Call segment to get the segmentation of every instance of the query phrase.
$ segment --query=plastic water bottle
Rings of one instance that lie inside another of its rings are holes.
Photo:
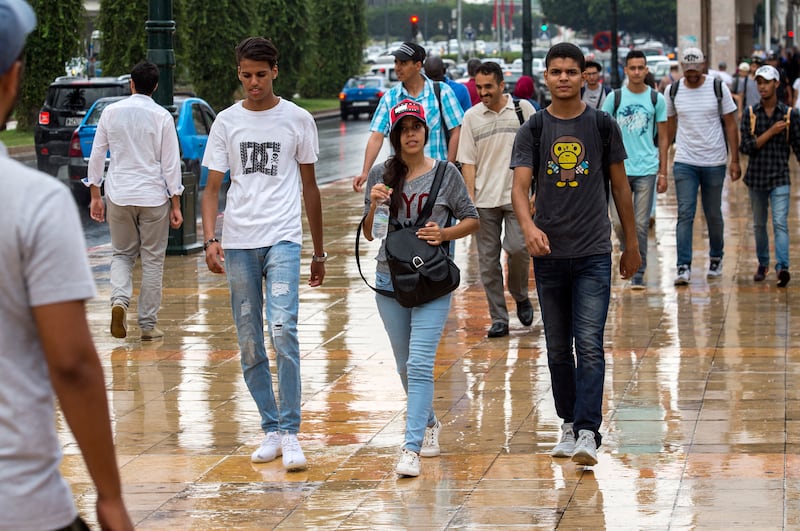
[[[385,239],[388,233],[388,229],[390,214],[388,199],[379,204],[376,208],[373,218],[372,229],[372,235],[373,239]]]

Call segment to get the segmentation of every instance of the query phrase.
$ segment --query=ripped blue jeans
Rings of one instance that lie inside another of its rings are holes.
[[[301,246],[296,243],[282,241],[270,247],[251,249],[225,249],[225,267],[231,295],[231,306],[237,333],[244,379],[261,415],[261,425],[264,432],[275,431],[298,433],[300,425],[301,388],[300,367],[300,353],[297,329],[297,321],[299,305],[300,255]],[[276,403],[269,363],[266,351],[264,333],[264,310],[265,306],[270,338],[276,356],[280,405]],[[264,281],[266,277],[266,306],[264,302]]]

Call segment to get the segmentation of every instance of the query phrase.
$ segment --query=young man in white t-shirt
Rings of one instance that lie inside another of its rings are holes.
[[[715,94],[714,78],[703,74],[705,59],[701,50],[691,47],[684,50],[681,57],[681,64],[684,74],[672,99],[672,84],[666,89],[669,139],[675,138],[676,145],[673,170],[678,208],[678,216],[676,229],[677,251],[677,274],[673,284],[677,286],[689,284],[691,278],[693,223],[696,212],[698,189],[701,193],[709,237],[709,266],[707,277],[711,279],[721,277],[724,240],[724,223],[721,210],[722,191],[727,169],[733,181],[739,180],[741,173],[738,150],[739,138],[735,115],[737,108],[726,85],[721,82],[721,104]],[[720,113],[724,124],[720,123]]]
[[[251,36],[236,47],[238,73],[246,98],[219,113],[211,129],[203,163],[210,170],[201,205],[207,267],[214,273],[227,274],[245,381],[259,409],[262,428],[266,435],[260,447],[251,456],[252,462],[268,462],[282,455],[284,467],[289,471],[306,469],[306,461],[297,438],[300,425],[301,386],[297,329],[302,235],[300,194],[301,189],[314,248],[308,284],[313,287],[322,285],[325,274],[321,200],[314,169],[319,150],[316,125],[310,113],[273,93],[273,82],[278,74],[278,50],[270,40]],[[221,241],[216,236],[218,197],[224,173],[229,170],[231,180]],[[263,321],[265,308],[271,343],[276,354],[280,404],[276,402],[265,345]],[[268,291],[266,309],[264,303],[264,280]]]

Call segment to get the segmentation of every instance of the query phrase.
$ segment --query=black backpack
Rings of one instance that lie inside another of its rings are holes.
[[[655,117],[658,93],[654,88],[650,88],[650,97],[654,112],[653,133],[654,145],[658,147],[658,130]],[[620,88],[613,90],[614,96],[614,103],[612,117],[616,120],[619,107],[621,104],[622,90]]]
[[[606,197],[609,198],[610,173],[607,161],[609,160],[612,119],[610,115],[604,111],[592,109],[595,114],[596,126],[600,133],[603,145],[602,154],[602,169],[605,182]],[[531,189],[535,195],[538,184],[538,177],[541,160],[541,136],[543,125],[543,113],[546,111],[540,111],[532,115],[529,120],[531,124],[533,140],[533,175]]]

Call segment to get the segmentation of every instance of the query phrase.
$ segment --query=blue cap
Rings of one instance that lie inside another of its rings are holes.
[[[30,5],[25,0],[0,0],[0,75],[5,74],[20,56],[25,44],[26,36],[36,27],[36,17]]]

